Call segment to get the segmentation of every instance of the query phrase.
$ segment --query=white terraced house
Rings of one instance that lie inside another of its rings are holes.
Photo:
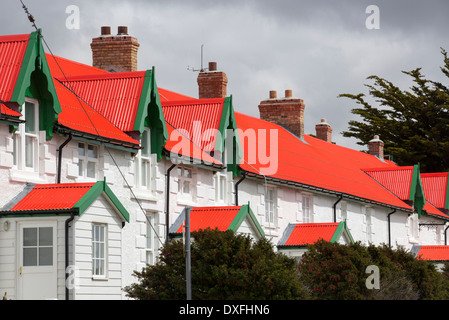
[[[118,35],[111,35],[110,27],[102,27],[102,34],[92,40],[93,67],[46,53],[39,33],[0,36],[0,189],[0,292],[10,299],[127,299],[122,288],[136,281],[131,273],[157,261],[159,248],[166,242],[181,236],[185,212],[191,212],[192,231],[209,227],[249,234],[255,239],[266,237],[285,254],[300,259],[307,245],[321,238],[332,242],[349,243],[354,241],[404,247],[416,253],[430,249],[445,253],[449,203],[448,173],[421,174],[417,163],[402,168],[383,156],[383,142],[376,136],[370,143],[370,154],[332,144],[332,128],[324,119],[318,124],[316,138],[304,133],[304,100],[293,97],[291,89],[280,99],[274,91],[259,104],[260,119],[234,111],[232,96],[227,94],[227,76],[213,63],[198,76],[199,98],[189,97],[157,86],[155,69],[136,71],[138,42],[122,27]],[[441,254],[438,261],[449,259]]]

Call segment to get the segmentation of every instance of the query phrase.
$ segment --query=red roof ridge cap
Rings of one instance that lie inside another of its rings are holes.
[[[197,99],[193,98],[191,99],[187,99],[170,101],[170,100],[161,102],[162,106],[167,106],[188,105],[197,105],[204,104],[219,103],[223,103],[225,99],[226,98],[219,98],[201,99]]]
[[[94,182],[86,182],[84,183],[70,183],[50,184],[36,184],[34,188],[42,189],[61,188],[69,188],[78,187],[80,188],[91,187],[96,183]]]
[[[0,42],[9,42],[22,41],[26,41],[29,39],[30,35],[31,34],[19,34],[15,35],[4,35],[0,36]]]
[[[92,80],[122,79],[123,78],[140,78],[145,76],[146,71],[131,71],[127,72],[104,73],[89,73],[78,75],[69,76],[65,77],[63,76],[55,77],[62,82],[72,81],[85,80],[85,81]]]
[[[444,177],[449,176],[449,173],[447,172],[435,172],[431,173],[421,173],[421,176],[426,177]]]
[[[414,168],[414,166],[391,166],[387,167],[383,167],[365,168],[361,168],[361,170],[366,172],[369,171],[392,171],[409,170],[413,170]]]
[[[340,224],[340,222],[330,222],[326,223],[299,223],[295,224],[295,226],[300,227],[312,227],[329,226],[336,226]]]

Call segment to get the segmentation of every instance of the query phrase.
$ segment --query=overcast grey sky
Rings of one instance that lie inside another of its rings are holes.
[[[235,110],[258,117],[258,103],[267,98],[270,90],[277,90],[282,97],[285,89],[292,89],[294,96],[305,100],[305,133],[315,133],[315,124],[325,117],[333,128],[333,139],[338,145],[359,149],[354,140],[342,137],[340,133],[348,128],[348,121],[354,118],[349,111],[356,106],[350,99],[336,97],[341,93],[366,93],[367,77],[374,74],[386,78],[406,90],[411,84],[410,79],[400,71],[422,67],[424,76],[436,80],[443,80],[440,68],[443,62],[440,47],[449,50],[448,28],[449,1],[443,0],[418,1],[414,0],[355,0],[349,1],[239,0],[216,1],[208,0],[166,0],[162,1],[138,0],[23,0],[35,18],[54,54],[87,64],[92,64],[90,44],[92,38],[100,35],[100,26],[110,26],[114,33],[119,25],[128,26],[128,33],[139,40],[138,66],[141,71],[155,66],[158,86],[194,97],[198,97],[197,73],[187,70],[187,65],[199,69],[201,48],[204,43],[204,67],[210,61],[216,61],[220,70],[226,72],[228,79],[228,94],[232,94]],[[19,34],[33,31],[19,0],[1,0],[0,9],[1,34]],[[79,29],[67,29],[66,21],[70,14],[65,11],[70,4],[79,7],[80,19]],[[364,22],[372,15],[365,10],[370,4],[379,7],[379,29],[368,29]]]

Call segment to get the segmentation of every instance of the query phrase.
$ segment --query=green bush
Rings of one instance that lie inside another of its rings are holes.
[[[302,299],[306,298],[306,291],[301,287],[296,270],[297,264],[295,260],[273,250],[271,243],[264,239],[255,242],[247,236],[237,235],[231,231],[222,232],[208,229],[192,233],[191,260],[192,300],[227,300],[276,299],[280,300],[295,299]],[[183,244],[180,240],[170,242],[163,247],[158,262],[152,266],[148,265],[140,272],[133,272],[139,281],[124,289],[129,297],[137,299],[158,299],[169,300],[186,298],[185,259]]]
[[[316,244],[309,246],[309,250],[304,255],[298,266],[301,281],[309,290],[312,299],[363,300],[368,299],[383,300],[448,299],[448,277],[436,270],[433,264],[427,261],[417,259],[410,253],[401,248],[394,250],[385,245],[377,246],[371,245],[366,247],[358,243],[343,245],[320,240]],[[370,274],[366,273],[367,267],[373,265],[379,267],[379,289],[368,289],[366,283]]]

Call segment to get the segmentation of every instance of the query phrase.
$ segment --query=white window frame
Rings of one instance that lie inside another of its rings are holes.
[[[417,214],[415,213],[413,213],[413,214],[409,216],[409,236],[410,240],[408,240],[412,243],[418,243],[419,241],[419,219]]]
[[[217,171],[214,175],[214,179],[215,199],[216,203],[218,203],[227,204],[229,200],[229,190],[228,185],[229,183],[228,176],[227,172],[223,171]]]
[[[192,168],[184,166],[178,166],[176,170],[177,170],[178,180],[178,195],[183,198],[187,198],[190,199],[192,198],[193,188],[193,173]],[[190,173],[190,177],[186,177],[185,175],[186,171]],[[188,185],[188,190],[187,192],[185,186]]]
[[[108,244],[107,246],[108,240],[107,233],[108,231],[107,224],[101,223],[92,223],[92,279],[106,279],[108,270],[107,265],[108,267]],[[101,238],[101,232],[100,235],[99,240],[96,240],[95,237],[97,230],[103,231]],[[100,264],[99,271],[100,272],[96,272],[96,266],[102,262],[103,264],[102,269]],[[99,247],[103,246],[103,250],[99,252],[96,245]]]
[[[87,180],[97,180],[98,178],[99,167],[100,147],[96,145],[90,144],[82,141],[78,141],[77,149],[78,155],[78,174],[80,179]],[[89,163],[94,163],[94,177],[88,177],[88,167]],[[89,157],[89,149],[91,146],[96,152],[96,157]],[[80,154],[81,145],[83,145],[84,155]]]
[[[158,248],[158,240],[156,231],[157,227],[155,223],[158,213],[156,212],[148,211],[146,214],[146,250],[145,248],[146,254],[146,263],[153,266],[156,262],[156,258],[158,253],[159,246]]]
[[[305,223],[313,223],[314,206],[313,203],[313,195],[309,194],[302,194],[301,208],[302,212],[302,222]]]
[[[373,233],[373,210],[375,210],[371,207],[366,207],[365,216],[366,227],[367,241],[368,243],[372,243]]]
[[[277,224],[277,203],[276,188],[272,187],[265,187],[265,204],[264,202],[265,208],[265,220],[269,227],[275,227]]]
[[[147,190],[151,193],[155,193],[155,181],[156,169],[155,164],[156,162],[155,155],[151,154],[151,139],[150,130],[146,129],[142,134],[141,145],[144,149],[139,150],[135,158],[135,172],[136,184],[137,188]],[[143,145],[145,140],[147,145]]]
[[[13,168],[18,170],[30,172],[38,172],[39,167],[38,162],[39,164],[39,102],[35,99],[25,98],[25,102],[22,108],[22,115],[21,119],[26,122],[19,124],[18,128],[13,135]],[[34,132],[27,132],[27,121],[30,122],[28,118],[28,121],[26,115],[28,107],[31,103],[34,107]],[[27,147],[31,145],[32,151],[32,166],[27,166],[27,155],[29,151]],[[27,139],[31,139],[32,143],[27,145]]]

